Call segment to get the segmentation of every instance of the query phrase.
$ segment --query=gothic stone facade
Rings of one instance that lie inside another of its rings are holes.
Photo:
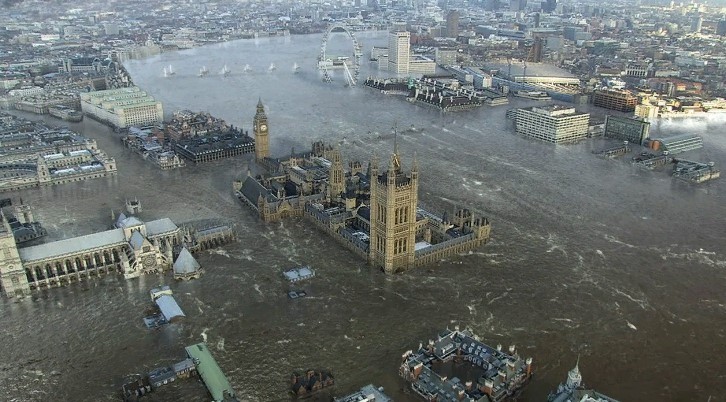
[[[382,269],[387,273],[400,272],[474,249],[486,243],[490,236],[491,226],[486,218],[476,216],[468,209],[457,210],[451,219],[445,214],[440,217],[419,208],[418,201],[419,172],[415,156],[410,171],[406,172],[402,167],[400,154],[396,145],[386,169],[379,169],[376,159],[370,162],[365,173],[360,162],[351,162],[348,171],[344,171],[340,150],[320,143],[314,143],[311,152],[297,154],[293,151],[288,158],[270,158],[267,120],[263,105],[259,102],[253,125],[256,141],[256,165],[259,170],[255,176],[248,170],[246,177],[233,183],[233,189],[238,199],[256,211],[264,222],[276,222],[286,218],[302,216],[374,266]]]
[[[172,249],[182,241],[181,231],[172,221],[166,218],[144,223],[134,216],[127,217],[122,214],[116,222],[116,229],[19,249],[16,244],[4,215],[0,227],[0,288],[7,297],[24,295],[35,289],[62,285],[72,281],[78,281],[94,276],[116,272],[123,274],[125,278],[133,278],[145,274],[160,272],[170,269],[172,261]]]

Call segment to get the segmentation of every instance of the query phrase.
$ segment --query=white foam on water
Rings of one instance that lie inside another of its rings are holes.
[[[546,252],[547,253],[551,253],[556,250],[560,250],[566,258],[568,254],[565,250],[563,245],[559,243],[557,236],[552,234],[548,234],[547,240],[547,244],[551,246],[550,247]]]
[[[618,244],[629,248],[637,248],[636,246],[623,242],[611,235],[605,233],[604,238],[607,240],[612,243]]]
[[[613,289],[614,293],[623,296],[629,300],[639,305],[642,309],[647,309],[645,308],[650,307],[649,303],[645,297],[642,298],[644,299],[638,299],[618,289]]]
[[[211,252],[209,253],[223,256],[227,258],[231,258],[230,254],[225,250],[221,248],[216,248],[218,249],[213,249],[209,251]]]
[[[508,294],[508,292],[505,292],[499,296],[493,298],[487,303],[490,305],[494,302],[507,296]]]

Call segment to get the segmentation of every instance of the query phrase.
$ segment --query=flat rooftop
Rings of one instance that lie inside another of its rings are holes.
[[[577,78],[576,76],[565,70],[553,65],[542,63],[526,63],[526,77],[546,77],[569,78]],[[485,63],[486,69],[493,70],[499,70],[501,75],[506,76],[509,72],[509,64],[505,61],[493,61]],[[524,63],[513,61],[511,65],[511,77],[520,77],[525,76]]]
[[[195,363],[198,372],[210,393],[214,401],[223,401],[230,396],[236,395],[231,385],[219,367],[216,361],[211,354],[206,343],[199,343],[194,345],[188,346],[185,349],[188,355]]]
[[[542,106],[535,106],[524,109],[529,110],[535,113],[547,115],[554,118],[561,117],[569,117],[581,115],[586,115],[589,113],[579,112],[572,106],[558,105],[544,105]]]

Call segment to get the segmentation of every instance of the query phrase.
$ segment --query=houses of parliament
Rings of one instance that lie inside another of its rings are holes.
[[[387,273],[401,272],[479,247],[487,242],[490,236],[491,226],[485,217],[477,216],[468,209],[460,209],[450,215],[438,216],[418,207],[419,165],[414,155],[409,169],[404,169],[397,144],[386,163],[381,165],[375,156],[364,170],[361,162],[351,161],[345,171],[340,149],[317,142],[313,143],[310,152],[293,153],[283,158],[272,158],[269,151],[269,122],[263,105],[260,99],[253,121],[253,129],[255,140],[255,174],[249,169],[243,178],[232,183],[237,199],[250,206],[264,222],[275,222],[292,217],[303,217],[375,267]]]

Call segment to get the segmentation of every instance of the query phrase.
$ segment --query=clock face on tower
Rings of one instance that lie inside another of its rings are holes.
[[[266,131],[267,129],[267,128],[266,124],[261,124],[260,126],[260,130],[262,131]]]

